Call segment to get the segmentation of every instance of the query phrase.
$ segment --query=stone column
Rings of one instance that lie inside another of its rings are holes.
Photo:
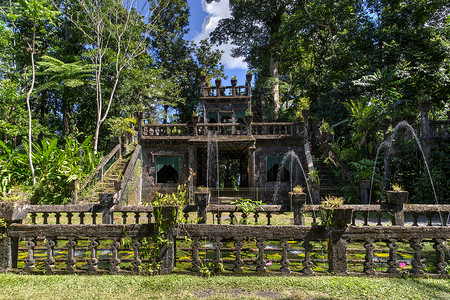
[[[249,187],[255,187],[256,185],[255,175],[256,169],[256,154],[255,156],[256,149],[255,145],[253,145],[249,147],[248,152],[248,181]]]
[[[196,169],[197,164],[195,162],[195,150],[194,146],[190,145],[188,149],[188,165],[189,175],[187,176],[191,176],[190,181],[189,179],[188,185],[189,199],[191,203],[194,199],[194,187],[196,184],[196,178],[193,174],[197,174],[197,167]]]
[[[18,238],[12,238],[8,236],[8,229],[12,223],[21,223],[23,219],[25,219],[28,213],[28,205],[24,205],[15,203],[5,202],[0,202],[0,220],[3,222],[0,222],[0,272],[5,272],[13,268],[17,268],[18,244]]]
[[[143,112],[138,112],[136,113],[137,117],[138,131],[138,143],[140,143],[142,138],[142,124],[143,116]]]
[[[328,255],[329,271],[334,274],[343,274],[347,273],[347,241],[344,239],[342,237],[347,227],[347,224],[351,221],[352,211],[351,209],[334,209],[333,213],[333,217],[331,222],[331,226],[327,227],[329,236],[328,241]]]
[[[166,241],[160,246],[159,253],[159,260],[161,261],[160,268],[160,274],[163,275],[170,274],[173,269],[175,264],[176,242],[176,236],[175,227],[177,226],[176,221],[179,211],[179,207],[169,206],[164,206],[159,208],[161,215],[161,221],[160,226],[164,226],[162,230],[166,232]]]
[[[385,190],[389,190],[390,188],[390,166],[388,158],[389,154],[389,151],[386,147],[384,150],[384,174]],[[387,141],[389,139],[388,132],[390,121],[389,119],[383,119],[382,121],[383,135],[384,141]]]
[[[369,204],[370,201],[369,196],[370,185],[370,181],[366,180],[361,180],[360,185],[360,203],[363,204]]]
[[[195,193],[195,203],[197,206],[197,210],[198,224],[206,224],[207,222],[207,209],[210,202],[210,191],[202,192],[200,191]]]
[[[428,163],[430,159],[431,155],[431,132],[428,115],[431,108],[431,104],[428,102],[418,103],[418,108],[420,112],[421,118],[421,130],[422,135],[421,139],[422,141],[424,154]]]
[[[103,208],[102,213],[102,224],[113,224],[113,207],[116,203],[114,198],[115,194],[107,193],[101,193],[103,194],[99,194],[99,200],[100,204]]]
[[[387,205],[388,210],[392,213],[392,224],[396,226],[404,226],[404,205],[407,201],[409,192],[405,191],[386,191]]]
[[[291,193],[293,192],[289,193],[291,198],[292,209],[294,214],[294,225],[304,225],[303,214],[303,206],[306,202],[306,194],[304,193]]]

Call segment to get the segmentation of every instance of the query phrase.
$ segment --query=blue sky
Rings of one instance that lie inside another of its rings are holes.
[[[186,38],[196,42],[206,38],[209,34],[216,27],[219,20],[230,16],[228,5],[228,0],[222,0],[219,2],[213,2],[207,5],[205,0],[187,0],[190,7],[190,16],[189,20],[190,24],[190,31]],[[225,72],[228,78],[223,84],[226,85],[230,85],[229,81],[232,76],[237,76],[238,84],[245,84],[245,77],[247,69],[247,65],[243,62],[242,58],[232,58],[230,55],[230,51],[233,46],[231,45],[223,45],[218,48],[225,51],[222,57],[222,62],[225,67]]]

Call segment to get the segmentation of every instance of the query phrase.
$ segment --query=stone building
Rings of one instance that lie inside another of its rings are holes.
[[[139,142],[142,147],[143,160],[142,195],[143,201],[151,201],[156,192],[171,192],[180,184],[186,183],[192,193],[198,186],[211,187],[213,200],[224,201],[242,197],[262,200],[266,203],[273,203],[275,190],[283,198],[287,198],[287,193],[294,185],[304,183],[304,177],[299,167],[298,160],[306,167],[305,152],[306,128],[303,122],[290,122],[278,123],[254,122],[255,118],[262,119],[258,104],[252,103],[250,77],[245,85],[239,86],[232,80],[231,86],[222,86],[221,80],[216,80],[216,86],[208,87],[203,79],[201,100],[203,110],[200,116],[192,116],[192,124],[145,124],[140,114],[138,133]],[[296,155],[285,156],[289,152]],[[189,174],[193,175],[190,179]]]

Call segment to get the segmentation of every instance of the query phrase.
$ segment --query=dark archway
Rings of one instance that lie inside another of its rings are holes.
[[[179,174],[178,173],[175,168],[170,165],[164,165],[157,173],[157,183],[178,183]]]
[[[274,164],[267,172],[267,181],[270,182],[276,182],[280,165],[281,164]],[[281,176],[280,181],[286,182],[284,181],[289,181],[290,177],[290,172],[284,166],[281,172]]]

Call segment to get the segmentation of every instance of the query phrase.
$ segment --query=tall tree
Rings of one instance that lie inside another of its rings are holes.
[[[94,151],[97,151],[100,128],[107,117],[114,99],[122,70],[130,65],[133,60],[145,52],[147,44],[147,37],[152,28],[154,22],[159,18],[159,13],[165,9],[159,6],[159,1],[149,1],[154,10],[149,10],[147,1],[141,5],[137,0],[120,1],[116,0],[74,0],[75,5],[69,1],[64,3],[68,7],[72,7],[66,16],[74,25],[82,31],[86,39],[86,47],[91,50],[88,53],[95,68],[96,105],[97,113],[97,118],[94,136]],[[111,56],[110,60],[112,72],[112,87],[104,101],[103,83],[109,78],[104,78],[104,60]]]
[[[36,43],[36,34],[45,30],[44,22],[53,23],[53,20],[58,13],[59,12],[53,10],[50,3],[45,0],[21,0],[17,3],[13,3],[9,8],[7,13],[2,7],[0,9],[10,21],[11,26],[17,30],[23,39],[21,40],[26,44],[25,53],[29,54],[31,66],[31,82],[26,95],[26,103],[28,114],[28,159],[31,172],[33,186],[36,184],[36,179],[32,156],[32,114],[31,110],[30,99],[34,89],[35,81],[35,74],[36,70],[35,65],[35,55],[37,50]],[[24,33],[20,31],[16,23],[17,19],[22,19],[31,23],[31,36],[27,37]]]
[[[233,49],[232,55],[235,57],[243,56],[250,66],[255,67],[264,59],[270,75],[272,88],[273,106],[276,116],[280,108],[278,75],[279,77],[279,44],[276,37],[281,27],[284,15],[292,10],[296,1],[288,0],[271,0],[265,1],[243,0],[230,0],[229,5],[231,12],[230,18],[220,20],[218,26],[211,34],[212,42],[221,44],[230,42],[237,47]],[[206,0],[210,3],[214,0]]]

